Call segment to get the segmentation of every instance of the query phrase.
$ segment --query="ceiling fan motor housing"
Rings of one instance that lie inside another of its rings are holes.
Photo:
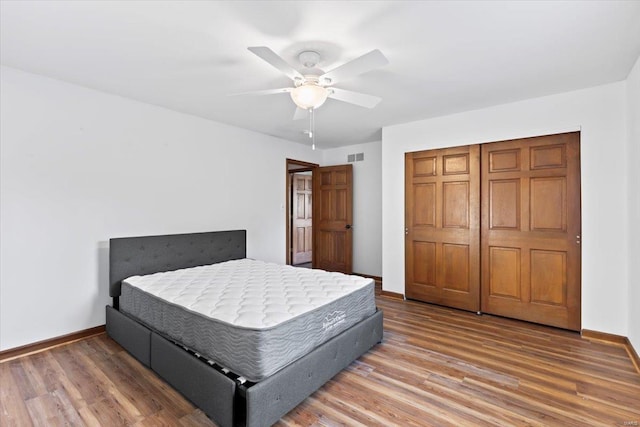
[[[309,68],[313,68],[318,64],[320,60],[320,56],[318,52],[312,51],[303,51],[298,55],[299,60],[304,67]]]

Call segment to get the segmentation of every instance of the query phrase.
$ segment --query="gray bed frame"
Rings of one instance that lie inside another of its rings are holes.
[[[244,426],[270,426],[348,365],[383,339],[382,313],[379,309],[372,315],[266,379],[255,384],[238,381],[238,375],[223,372],[219,367],[209,365],[206,361],[118,310],[122,280],[133,275],[140,275],[210,264],[246,257],[246,230],[228,231],[110,239],[110,295],[113,299],[113,306],[106,306],[106,329],[108,334],[138,360],[154,371],[202,410],[221,427]]]

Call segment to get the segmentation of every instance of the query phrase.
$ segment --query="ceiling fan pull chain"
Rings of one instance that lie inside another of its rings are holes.
[[[310,135],[312,139],[312,150],[316,150],[315,143],[315,119],[314,108],[310,108]]]

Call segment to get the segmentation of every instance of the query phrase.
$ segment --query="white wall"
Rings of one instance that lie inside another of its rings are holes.
[[[628,158],[629,184],[628,188],[629,200],[629,277],[628,318],[629,330],[627,335],[636,351],[640,354],[640,227],[640,59],[639,57],[627,80],[628,124]]]
[[[113,237],[247,228],[248,256],[281,263],[285,263],[285,158],[291,158],[320,163],[323,153],[311,151],[307,146],[178,113],[12,69],[3,66],[0,71],[0,149],[1,153],[0,198],[0,350],[14,347],[104,324],[104,307],[108,302],[108,239]]]
[[[626,336],[628,321],[628,231],[627,150],[625,81],[583,90],[498,106],[490,108],[383,128],[382,146],[383,222],[383,288],[390,291],[404,293],[404,152],[495,141],[569,131],[581,129],[582,231],[582,328]]]
[[[376,276],[382,276],[382,198],[381,189],[382,185],[381,174],[381,141],[360,144],[325,150],[323,154],[323,166],[347,164],[347,154],[364,153],[364,161],[353,162],[353,271],[358,273]]]

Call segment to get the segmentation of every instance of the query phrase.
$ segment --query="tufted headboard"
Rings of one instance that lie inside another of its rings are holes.
[[[246,258],[246,230],[227,231],[151,236],[120,238],[114,238],[110,239],[109,295],[114,298],[114,307],[117,308],[117,300],[121,292],[121,280],[134,275],[141,275],[211,264],[236,259]]]

